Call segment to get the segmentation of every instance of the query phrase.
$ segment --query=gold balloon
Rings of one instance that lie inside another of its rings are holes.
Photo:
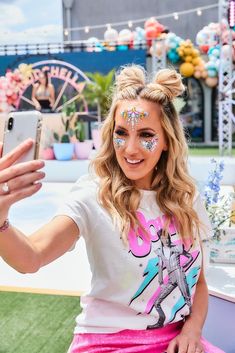
[[[192,56],[188,55],[185,57],[185,61],[188,62],[192,62]]]
[[[182,64],[181,64],[179,68],[181,74],[186,77],[191,77],[194,73],[194,66],[190,63],[186,62]]]
[[[200,64],[200,58],[198,57],[196,57],[192,59],[192,63],[195,67],[196,66]]]

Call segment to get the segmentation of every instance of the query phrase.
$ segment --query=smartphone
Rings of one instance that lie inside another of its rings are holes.
[[[40,144],[42,117],[41,113],[37,111],[25,111],[23,112],[13,112],[9,114],[6,120],[5,124],[3,142],[3,155],[5,155],[17,146],[26,139],[31,138],[35,141],[32,147],[25,155],[20,158],[17,162],[23,162],[32,160],[38,158]]]

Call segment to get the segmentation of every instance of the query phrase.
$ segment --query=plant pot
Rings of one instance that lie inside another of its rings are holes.
[[[100,129],[93,129],[92,132],[92,137],[94,144],[94,146],[96,150],[99,149],[99,148],[101,144],[101,142]]]
[[[74,149],[74,144],[70,143],[54,143],[53,147],[55,156],[56,159],[60,161],[72,160]]]
[[[210,261],[214,263],[228,263],[235,264],[235,227],[228,227],[224,228],[220,228],[220,239],[218,240],[212,239],[210,245]]]
[[[88,159],[91,153],[93,146],[93,141],[91,140],[86,140],[83,142],[79,142],[75,143],[74,147],[75,149],[75,154],[78,159]]]
[[[55,156],[54,151],[52,147],[48,147],[50,148],[46,148],[42,150],[41,154],[41,158],[45,160],[54,160],[55,158]]]

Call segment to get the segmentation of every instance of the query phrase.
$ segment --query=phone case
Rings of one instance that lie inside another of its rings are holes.
[[[22,162],[32,160],[37,158],[38,156],[40,141],[41,132],[42,116],[40,112],[34,111],[29,111],[25,112],[13,112],[9,114],[6,120],[5,124],[3,144],[3,156],[9,152],[25,140],[31,137],[35,142],[32,148],[21,158],[16,162]],[[10,125],[12,121],[12,126]]]

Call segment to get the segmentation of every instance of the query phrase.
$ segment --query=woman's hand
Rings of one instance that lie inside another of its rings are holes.
[[[201,341],[201,333],[198,331],[191,330],[189,331],[182,328],[181,333],[178,335],[170,342],[168,347],[166,353],[204,353],[204,349],[202,344]]]
[[[36,103],[35,101],[35,109],[39,111],[41,110],[41,106],[39,102]]]
[[[38,182],[40,180],[44,178],[45,174],[39,170],[44,167],[44,162],[39,160],[33,160],[33,161],[16,164],[14,164],[17,160],[27,152],[31,148],[33,144],[33,140],[27,140],[3,157],[1,157],[2,153],[2,144],[0,144],[0,211],[0,227],[7,218],[9,209],[11,205],[18,201],[34,194],[41,188],[42,184]]]

